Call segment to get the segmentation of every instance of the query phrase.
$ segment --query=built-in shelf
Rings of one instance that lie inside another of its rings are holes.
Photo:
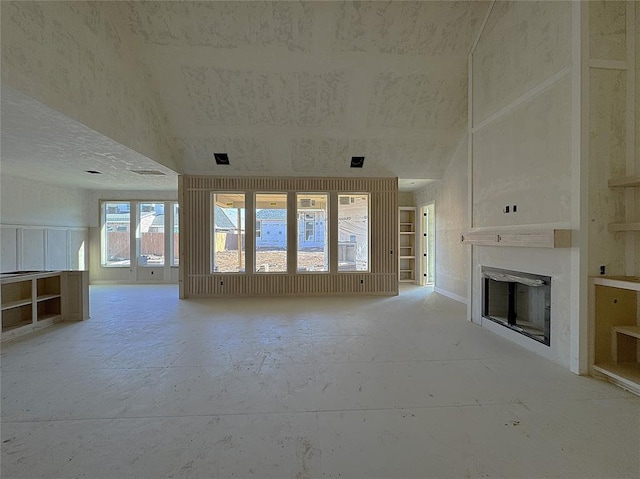
[[[2,303],[1,310],[3,311],[7,310],[24,306],[31,305],[32,301],[30,297],[29,299],[27,299],[5,302],[7,303]]]
[[[417,264],[415,254],[415,250],[417,243],[416,227],[417,223],[416,211],[416,207],[399,207],[399,253],[398,260],[399,282],[415,282],[416,278]]]
[[[608,186],[613,188],[614,187],[635,187],[640,186],[640,176],[626,176],[628,177],[623,177],[611,179],[608,180]]]
[[[632,276],[601,276],[591,278],[590,294],[593,302],[590,323],[590,335],[592,339],[592,370],[595,375],[602,375],[610,381],[628,390],[640,395],[640,318],[638,318],[638,294],[640,290],[640,277]]]
[[[568,229],[550,229],[522,230],[494,229],[490,230],[474,231],[467,232],[461,235],[461,242],[465,244],[492,246],[528,247],[551,248],[562,248],[571,247],[572,243],[572,230]]]
[[[640,223],[609,223],[608,228],[609,232],[613,232],[634,231],[640,231]]]
[[[1,307],[2,341],[7,340],[49,325],[64,319],[73,320],[88,319],[88,275],[86,271],[33,271],[0,274],[1,300]]]

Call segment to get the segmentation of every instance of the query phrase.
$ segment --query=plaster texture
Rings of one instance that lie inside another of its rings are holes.
[[[571,478],[634,477],[639,466],[636,446],[640,440],[640,399],[610,384],[572,373],[464,320],[464,306],[420,287],[402,288],[401,296],[385,298],[297,298],[177,300],[177,286],[92,286],[90,295],[92,319],[77,323],[64,323],[2,345],[2,476],[9,478],[60,478],[219,477],[302,478],[325,477],[378,478],[401,477],[562,477]]]
[[[31,181],[3,174],[0,178],[0,271],[60,269],[85,269],[88,264],[88,226],[91,213],[89,202],[90,195],[88,190]]]
[[[571,63],[571,2],[496,2],[473,55],[473,126],[477,125],[492,114],[508,105],[543,81],[557,73]]]
[[[415,192],[415,203],[420,206],[435,201],[435,254],[436,258],[435,269],[435,285],[438,289],[451,294],[458,298],[467,298],[467,285],[469,274],[468,253],[467,246],[460,243],[460,235],[467,230],[468,222],[468,141],[466,137],[459,143],[449,164],[441,180]]]
[[[553,223],[569,223],[571,219],[572,183],[571,154],[572,113],[571,108],[571,82],[569,77],[565,77],[538,95],[498,118],[473,135],[473,227],[485,227]],[[516,213],[504,214],[505,205],[518,206]]]
[[[153,97],[149,79],[139,60],[139,39],[131,32],[129,25],[135,15],[132,3],[120,2],[2,2],[2,83],[10,86],[142,155],[152,159],[171,169],[175,169],[175,162],[167,146],[161,110]]]
[[[626,2],[622,1],[615,1],[609,2],[601,1],[589,2],[589,54],[592,59],[626,61],[627,57],[626,18]]]

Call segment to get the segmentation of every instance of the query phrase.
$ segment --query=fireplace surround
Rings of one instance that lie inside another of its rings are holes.
[[[551,293],[551,277],[516,271],[506,270],[483,266],[482,270],[483,288],[483,317],[550,347]]]

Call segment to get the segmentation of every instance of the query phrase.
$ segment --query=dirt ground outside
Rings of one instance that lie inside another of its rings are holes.
[[[261,271],[278,272],[286,271],[286,263],[287,251],[256,251],[256,265]],[[238,254],[237,250],[223,250],[216,253],[215,265],[218,272],[229,272],[238,271]],[[300,251],[298,254],[298,267],[306,269],[307,271],[324,270],[324,252],[312,252]],[[242,267],[239,269],[244,269],[245,256],[243,251],[242,256]]]

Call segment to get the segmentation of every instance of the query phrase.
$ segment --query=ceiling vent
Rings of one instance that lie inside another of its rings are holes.
[[[86,170],[87,173],[92,174],[102,174],[101,172],[94,170]]]
[[[357,157],[355,156],[351,158],[351,162],[350,167],[353,168],[362,168],[364,163],[365,157]]]
[[[217,165],[228,165],[230,164],[228,156],[228,154],[224,153],[214,153],[214,155],[215,161]]]
[[[129,170],[132,172],[140,175],[153,176],[165,176],[165,173],[162,172],[158,170]]]

